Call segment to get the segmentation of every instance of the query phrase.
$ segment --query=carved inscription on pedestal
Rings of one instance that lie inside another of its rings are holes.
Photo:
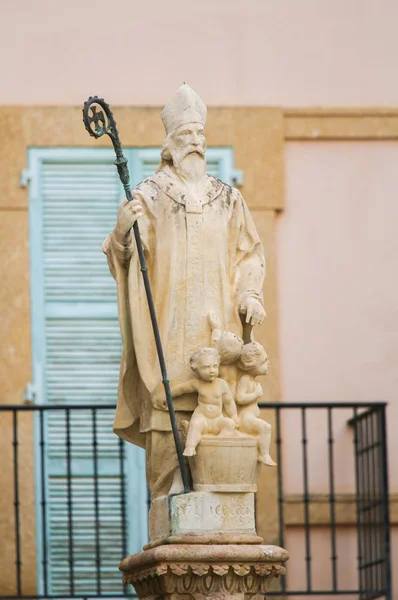
[[[193,492],[188,494],[156,500],[152,505],[150,519],[150,534],[151,540],[168,536],[195,535],[205,534],[216,531],[220,533],[231,534],[255,534],[254,503],[254,493],[248,493],[238,494]]]
[[[213,494],[210,498],[201,493],[196,494],[190,494],[178,497],[173,504],[172,514],[178,524],[183,528],[190,527],[199,522],[207,524],[216,520],[219,522],[222,530],[233,530],[238,524],[240,529],[254,527],[253,514],[253,503],[252,494]]]

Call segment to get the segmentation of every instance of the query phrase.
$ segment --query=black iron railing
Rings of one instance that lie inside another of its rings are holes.
[[[335,403],[285,404],[259,404],[275,425],[276,454],[278,465],[278,544],[290,550],[296,567],[290,570],[287,562],[287,575],[280,579],[278,590],[271,590],[267,596],[335,596],[348,595],[365,600],[380,598],[392,599],[386,420],[386,403]],[[354,529],[356,534],[355,548],[353,547]],[[295,424],[296,429],[293,440],[291,439]]]
[[[388,492],[388,472],[386,440],[386,428],[385,411],[380,411],[377,406],[359,415],[356,411],[351,423],[354,428],[354,438],[357,480],[356,481],[356,503],[358,542],[359,587],[361,592],[361,599],[376,598],[380,589],[391,590],[391,568],[390,561],[386,559],[390,554],[390,542]]]
[[[142,458],[112,433],[113,406],[0,406],[0,424],[2,435],[0,464],[4,488],[0,525],[7,543],[1,556],[0,598],[74,598],[134,596],[134,591],[123,586],[116,566],[122,558],[145,543],[142,524],[147,518],[148,501],[144,473],[134,463]],[[277,469],[263,469],[258,496],[259,533],[270,543],[276,543],[290,550],[292,557],[286,574],[267,595],[312,597],[349,595],[364,600],[380,598],[392,600],[386,430],[386,405],[382,403],[354,404],[262,404],[262,416],[274,426],[272,452],[278,464]],[[263,505],[272,516],[272,524],[262,521]],[[268,493],[277,488],[277,500],[268,500]]]

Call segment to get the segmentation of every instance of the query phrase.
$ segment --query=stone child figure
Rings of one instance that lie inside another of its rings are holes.
[[[111,272],[117,283],[119,318],[123,347],[114,430],[123,439],[145,448],[147,456],[147,478],[152,498],[170,493],[172,485],[174,494],[182,490],[169,414],[154,392],[162,381],[132,227],[138,219],[162,342],[170,380],[185,381],[191,377],[189,359],[196,349],[212,346],[207,314],[215,309],[222,320],[223,329],[242,336],[241,313],[254,326],[261,324],[265,316],[262,297],[265,272],[265,263],[262,246],[250,213],[239,191],[208,174],[205,159],[206,144],[205,129],[207,110],[202,100],[188,85],[183,84],[161,113],[166,135],[157,172],[133,189],[133,202],[123,201],[119,209],[116,225],[103,244]],[[189,420],[197,404],[197,393],[179,396],[174,403],[177,423],[180,428],[182,420]]]
[[[221,321],[214,312],[210,312],[208,316],[209,321],[212,332],[211,340],[212,346],[218,350],[220,357],[220,376],[228,383],[233,397],[235,397],[236,393],[237,377],[238,373],[237,362],[240,357],[244,343],[242,339],[234,333],[227,331],[223,331]]]
[[[183,394],[194,392],[198,394],[198,405],[194,411],[189,425],[184,454],[186,456],[192,456],[196,454],[196,448],[200,441],[202,434],[233,436],[238,420],[236,406],[227,383],[222,379],[218,377],[220,361],[220,356],[217,350],[213,348],[203,348],[195,352],[190,359],[190,366],[198,378],[182,383],[171,383],[172,396],[177,397]]]
[[[259,417],[260,415],[260,410],[257,403],[263,394],[261,384],[256,382],[255,378],[260,375],[266,375],[270,364],[266,353],[263,347],[257,342],[252,342],[243,346],[239,362],[239,369],[243,372],[240,378],[237,386],[236,401],[238,407],[239,423],[239,430],[244,433],[257,436],[258,440],[258,460],[268,466],[277,466],[270,456],[271,430],[271,425]]]

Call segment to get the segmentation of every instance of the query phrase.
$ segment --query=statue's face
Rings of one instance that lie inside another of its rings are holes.
[[[200,378],[206,381],[214,381],[218,377],[219,367],[219,360],[213,355],[209,354],[201,357],[197,362],[195,369]]]
[[[241,358],[242,362],[242,366],[244,370],[250,372],[254,376],[262,375],[266,375],[269,369],[270,365],[267,354],[265,350],[261,345],[256,342],[253,342],[244,347]],[[244,352],[246,348],[247,352]]]
[[[206,163],[205,159],[206,143],[204,128],[200,123],[189,123],[180,126],[171,134],[166,138],[161,155],[163,160],[171,161],[179,177],[188,181],[198,181],[206,175]]]
[[[258,375],[266,375],[268,372],[270,365],[267,355],[264,356],[266,357],[261,357],[258,362],[254,366]]]
[[[189,155],[195,155],[195,154],[203,159],[206,151],[206,139],[203,125],[196,123],[191,123],[179,126],[171,137],[171,151],[175,150],[178,155],[180,162]]]

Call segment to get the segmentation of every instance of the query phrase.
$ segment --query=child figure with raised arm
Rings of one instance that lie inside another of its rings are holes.
[[[220,355],[220,377],[226,381],[230,388],[232,395],[235,399],[238,374],[237,362],[241,355],[241,352],[244,344],[243,340],[232,332],[222,331],[222,327],[221,322],[215,312],[209,312],[208,317],[209,323],[212,331],[212,335],[211,339],[213,347],[217,349]]]
[[[236,401],[238,406],[239,426],[239,431],[252,435],[257,435],[258,443],[258,461],[268,466],[277,466],[270,456],[271,430],[271,425],[259,417],[261,412],[256,402],[263,396],[263,391],[261,385],[254,380],[259,375],[266,375],[270,365],[265,349],[258,342],[252,342],[243,346],[239,362],[239,368],[243,373],[240,378],[237,386]]]
[[[191,456],[196,455],[196,448],[200,441],[202,434],[210,434],[226,436],[233,436],[238,421],[236,405],[226,382],[218,376],[220,361],[220,356],[216,348],[204,348],[195,352],[190,359],[190,366],[198,377],[187,382],[171,384],[171,392],[174,397],[187,393],[198,392],[198,405],[192,415],[189,425],[184,455]],[[227,416],[223,416],[223,408]]]

